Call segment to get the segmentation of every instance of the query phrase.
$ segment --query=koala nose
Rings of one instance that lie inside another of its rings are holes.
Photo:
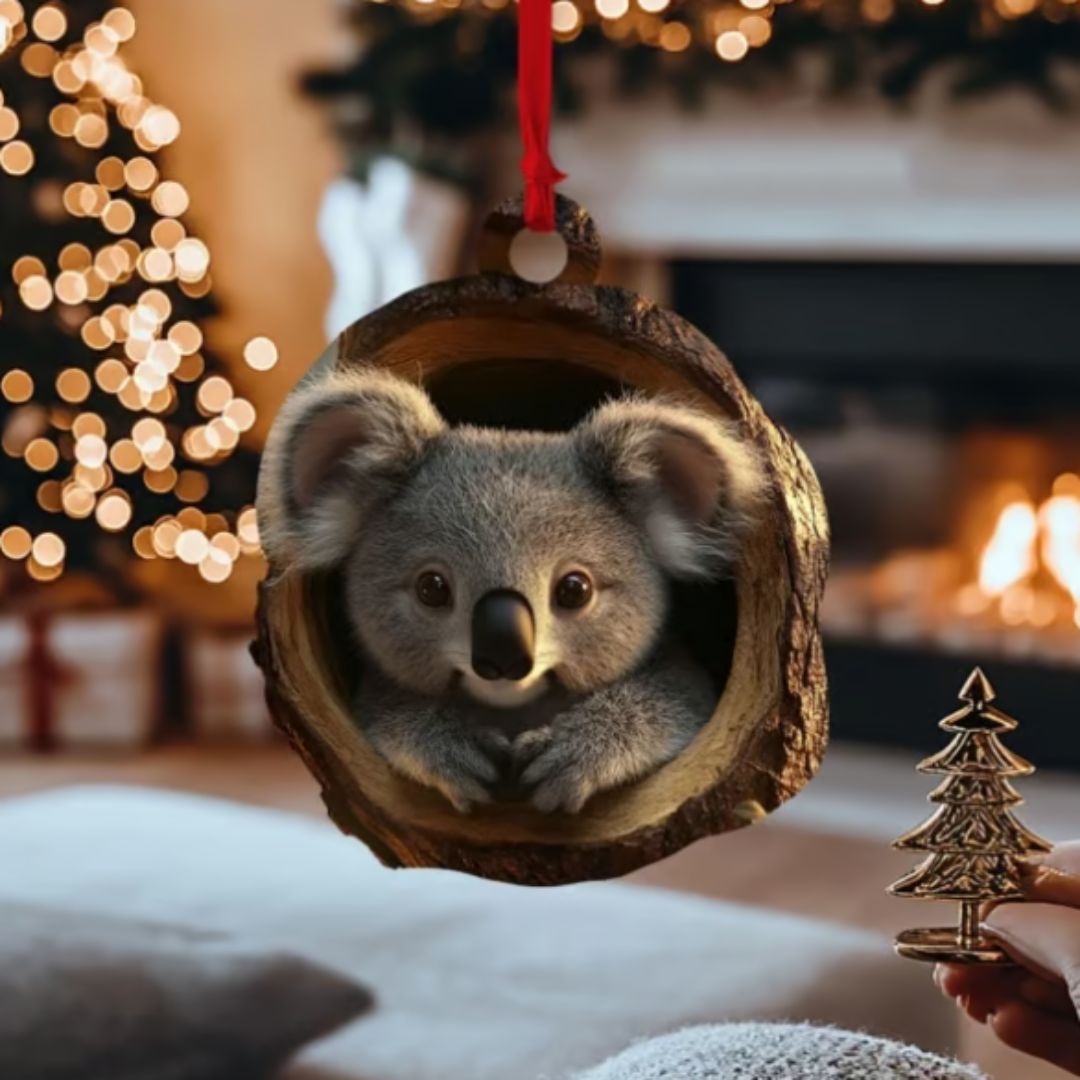
[[[497,589],[487,593],[477,601],[472,614],[472,666],[477,675],[486,680],[508,679],[518,681],[530,673],[534,661],[535,628],[532,610],[526,598],[513,590]]]

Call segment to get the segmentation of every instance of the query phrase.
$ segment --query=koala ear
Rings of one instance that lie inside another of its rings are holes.
[[[445,430],[445,423],[426,394],[415,385],[380,372],[340,374],[301,390],[288,401],[276,421],[264,460],[260,485],[260,503],[272,503],[274,511],[264,525],[260,506],[263,542],[271,558],[286,554],[304,569],[330,568],[346,556],[369,509],[380,499],[393,494],[422,455],[429,441]]]
[[[739,537],[752,519],[764,487],[763,474],[753,449],[737,435],[733,425],[689,407],[637,398],[612,401],[600,407],[573,432],[577,450],[590,476],[617,499],[629,516],[646,531],[660,564],[675,578],[688,579],[717,576],[729,567],[737,553]]]

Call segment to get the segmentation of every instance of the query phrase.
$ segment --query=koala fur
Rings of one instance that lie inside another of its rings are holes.
[[[261,479],[260,502],[275,509],[262,524],[264,545],[274,562],[303,570],[343,568],[346,608],[364,664],[356,705],[359,721],[374,747],[402,774],[442,792],[459,811],[498,795],[527,795],[538,809],[577,812],[594,793],[646,775],[681,752],[711,715],[716,695],[707,675],[679,651],[665,633],[670,579],[717,579],[728,570],[763,489],[757,458],[727,423],[685,406],[631,396],[603,404],[569,433],[551,434],[447,425],[423,390],[380,371],[341,373],[296,392],[276,424]],[[510,594],[532,619],[531,668],[523,678],[480,677],[475,660],[475,611],[481,597]],[[556,585],[568,573],[586,574],[593,588],[587,605],[570,611],[556,603]],[[439,575],[451,598],[444,607],[425,606],[418,598],[417,581],[425,572]]]

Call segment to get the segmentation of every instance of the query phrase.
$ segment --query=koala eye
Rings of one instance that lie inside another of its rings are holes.
[[[555,586],[555,601],[558,606],[565,609],[579,609],[587,605],[593,594],[594,589],[592,581],[584,571],[572,571],[560,579]]]
[[[436,571],[425,571],[418,576],[416,583],[416,594],[421,603],[426,606],[436,608],[448,606],[451,602],[452,594],[449,583],[443,575]]]

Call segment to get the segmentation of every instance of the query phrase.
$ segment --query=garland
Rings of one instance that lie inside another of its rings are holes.
[[[752,90],[805,90],[814,70],[812,90],[828,98],[875,92],[898,105],[910,104],[932,75],[943,79],[953,99],[976,98],[1013,85],[1027,88],[1055,111],[1075,105],[1068,75],[1080,64],[1080,4],[1051,0],[910,0],[742,0],[706,8],[694,0],[598,0],[588,14],[569,0],[556,0],[554,103],[562,116],[582,111],[594,89],[597,66],[609,72],[613,91],[625,98],[666,89],[684,108],[702,107],[712,86],[722,85]],[[308,94],[332,103],[336,125],[352,155],[353,173],[363,177],[369,160],[389,151],[430,172],[470,185],[478,182],[483,140],[512,123],[512,94],[516,71],[516,4],[500,0],[350,0],[347,16],[361,47],[356,58],[344,67],[308,73],[303,82]]]

